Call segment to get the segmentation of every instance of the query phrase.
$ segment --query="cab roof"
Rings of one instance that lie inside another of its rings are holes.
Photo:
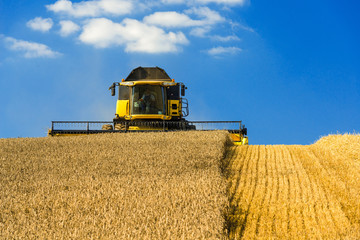
[[[166,72],[162,68],[156,67],[139,67],[132,70],[132,71],[124,81],[155,81],[153,80],[162,81],[171,81],[171,79]]]

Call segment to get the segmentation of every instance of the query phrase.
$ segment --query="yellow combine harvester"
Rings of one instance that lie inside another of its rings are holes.
[[[118,89],[118,99],[116,105],[116,110],[115,117],[112,122],[96,121],[53,121],[51,130],[49,130],[49,136],[58,136],[78,134],[88,134],[110,132],[168,131],[193,130],[227,130],[235,144],[242,145],[248,145],[247,130],[241,121],[188,121],[183,118],[189,115],[188,102],[185,97],[184,99],[186,87],[183,83],[177,82],[170,78],[164,70],[158,67],[138,67],[131,72],[128,77],[120,82],[113,83],[109,88],[113,97]]]

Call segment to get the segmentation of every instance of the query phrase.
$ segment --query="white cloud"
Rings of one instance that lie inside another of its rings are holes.
[[[97,19],[93,19],[88,21],[83,28],[83,31],[79,37],[82,42],[93,45],[99,48],[104,48],[108,47],[112,45],[119,45],[124,44],[124,40],[122,36],[122,32],[121,32],[123,28],[121,24],[115,23],[108,19],[104,18],[99,18]]]
[[[232,6],[237,5],[243,6],[249,0],[161,0],[161,3],[164,4],[177,4],[196,5],[204,5],[208,4],[213,3],[219,4]]]
[[[184,0],[162,0],[160,1],[164,4],[184,4],[187,2]]]
[[[234,35],[228,36],[222,36],[214,35],[216,36],[212,36],[211,38],[216,41],[225,42],[234,41],[238,41],[242,40],[238,37]]]
[[[236,54],[242,51],[242,49],[237,47],[224,47],[218,46],[220,47],[215,47],[208,50],[207,51],[208,54],[213,56],[217,56],[227,54]]]
[[[59,22],[61,27],[60,31],[60,35],[64,37],[68,36],[73,33],[74,33],[81,29],[80,28],[78,25],[73,22],[69,20],[64,20]]]
[[[212,10],[207,7],[201,7],[195,8],[195,7],[185,11],[185,13],[190,14],[194,14],[199,17],[203,19],[203,25],[212,25],[221,22],[225,21],[225,17],[224,19],[217,11]]]
[[[198,3],[206,4],[213,3],[228,5],[242,5],[240,6],[244,5],[247,1],[248,0],[194,0]]]
[[[176,32],[178,33],[171,32],[167,33],[159,27],[151,26],[133,19],[125,19],[120,23],[115,23],[108,19],[104,18],[90,19],[85,25],[79,39],[83,42],[99,48],[104,48],[112,46],[125,46],[125,51],[128,52],[162,53],[171,52],[176,52],[180,50],[179,45],[184,45],[188,44],[188,40],[182,32]]]
[[[244,25],[240,25],[239,27],[244,30],[254,33],[255,33],[255,30],[252,28]]]
[[[144,17],[143,21],[148,24],[156,25],[166,27],[183,27],[196,26],[203,25],[203,22],[198,20],[192,20],[188,15],[172,11],[170,12],[157,12],[148,16]]]
[[[21,40],[16,39],[11,37],[6,37],[5,40],[8,45],[8,47],[10,50],[22,52],[24,53],[24,57],[29,58],[36,58],[40,57],[51,58],[57,57],[61,55],[61,53],[52,50],[47,46],[43,44]]]
[[[45,32],[49,31],[52,27],[53,26],[53,22],[51,18],[46,18],[44,19],[40,17],[37,17],[33,19],[28,21],[26,25],[30,28],[34,30],[41,31],[41,32]]]
[[[134,52],[157,53],[176,52],[180,51],[182,46],[189,44],[187,37],[179,29],[188,28],[189,34],[196,37],[205,37],[215,41],[222,42],[239,41],[240,39],[236,36],[218,36],[216,30],[219,25],[235,27],[234,23],[229,19],[222,16],[225,8],[231,8],[235,6],[241,6],[248,2],[248,0],[150,0],[143,1],[136,0],[54,0],[52,4],[46,5],[47,9],[57,14],[61,14],[64,20],[59,22],[61,27],[59,33],[61,36],[65,37],[76,32],[80,33],[78,39],[83,43],[91,45],[97,48],[105,48],[117,46],[124,47],[125,52]],[[208,50],[207,53],[211,55],[217,55],[221,54],[241,51],[241,49],[234,47],[227,48],[221,47]],[[115,22],[114,17],[120,16],[126,14],[133,15],[140,20],[126,18]],[[189,9],[180,12],[177,7],[171,6],[177,4]],[[164,5],[169,11],[153,11],[153,9],[164,9]],[[74,18],[84,18],[82,21],[75,21]],[[71,21],[63,17],[72,17]],[[149,15],[143,16],[146,11]],[[223,6],[217,6],[214,4],[220,4]],[[170,31],[171,28],[178,30]],[[73,23],[76,22],[80,25]]]
[[[243,24],[237,22],[229,21],[229,23],[231,27],[233,30],[237,30],[239,29],[247,31],[253,33],[255,33],[255,30],[252,28]]]
[[[144,17],[143,21],[148,24],[150,24],[165,27],[197,27],[197,29],[193,31],[193,35],[202,35],[206,32],[210,30],[207,26],[216,24],[225,20],[219,13],[210,9],[206,7],[201,7],[197,8],[192,8],[185,11],[186,14],[173,11],[165,12],[156,12],[148,16]],[[201,19],[195,20],[190,18],[187,14],[191,14],[195,15]]]
[[[132,0],[98,0],[84,1],[73,3],[68,0],[57,0],[54,4],[46,5],[47,9],[56,13],[60,13],[68,15],[75,17],[96,17],[104,15],[113,15],[117,16],[126,14],[130,13],[134,9],[134,5]]]
[[[206,34],[211,31],[211,27],[207,26],[203,27],[201,27],[193,28],[190,32],[191,35],[198,37],[206,37]]]

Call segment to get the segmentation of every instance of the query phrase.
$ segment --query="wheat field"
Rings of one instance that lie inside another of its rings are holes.
[[[234,146],[230,148],[224,162],[226,168],[228,183],[229,209],[226,219],[230,239],[360,239],[360,182],[360,147],[360,135],[343,135],[324,137],[314,144],[309,146],[287,146],[283,145],[273,146]]]
[[[199,132],[145,133],[111,134],[84,136],[10,139],[0,139],[0,239],[360,239],[360,134],[331,135],[322,138],[312,145],[267,145],[231,146],[227,132],[217,131]]]
[[[0,239],[222,239],[224,224],[223,210],[226,204],[226,187],[219,168],[220,161],[224,153],[227,136],[226,132],[179,132],[177,133],[137,133],[82,136],[14,139],[0,139]]]

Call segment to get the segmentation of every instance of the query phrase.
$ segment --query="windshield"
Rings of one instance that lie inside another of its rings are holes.
[[[138,86],[134,86],[132,90],[132,114],[157,114],[161,115],[165,114],[163,87],[158,85],[140,85]]]

